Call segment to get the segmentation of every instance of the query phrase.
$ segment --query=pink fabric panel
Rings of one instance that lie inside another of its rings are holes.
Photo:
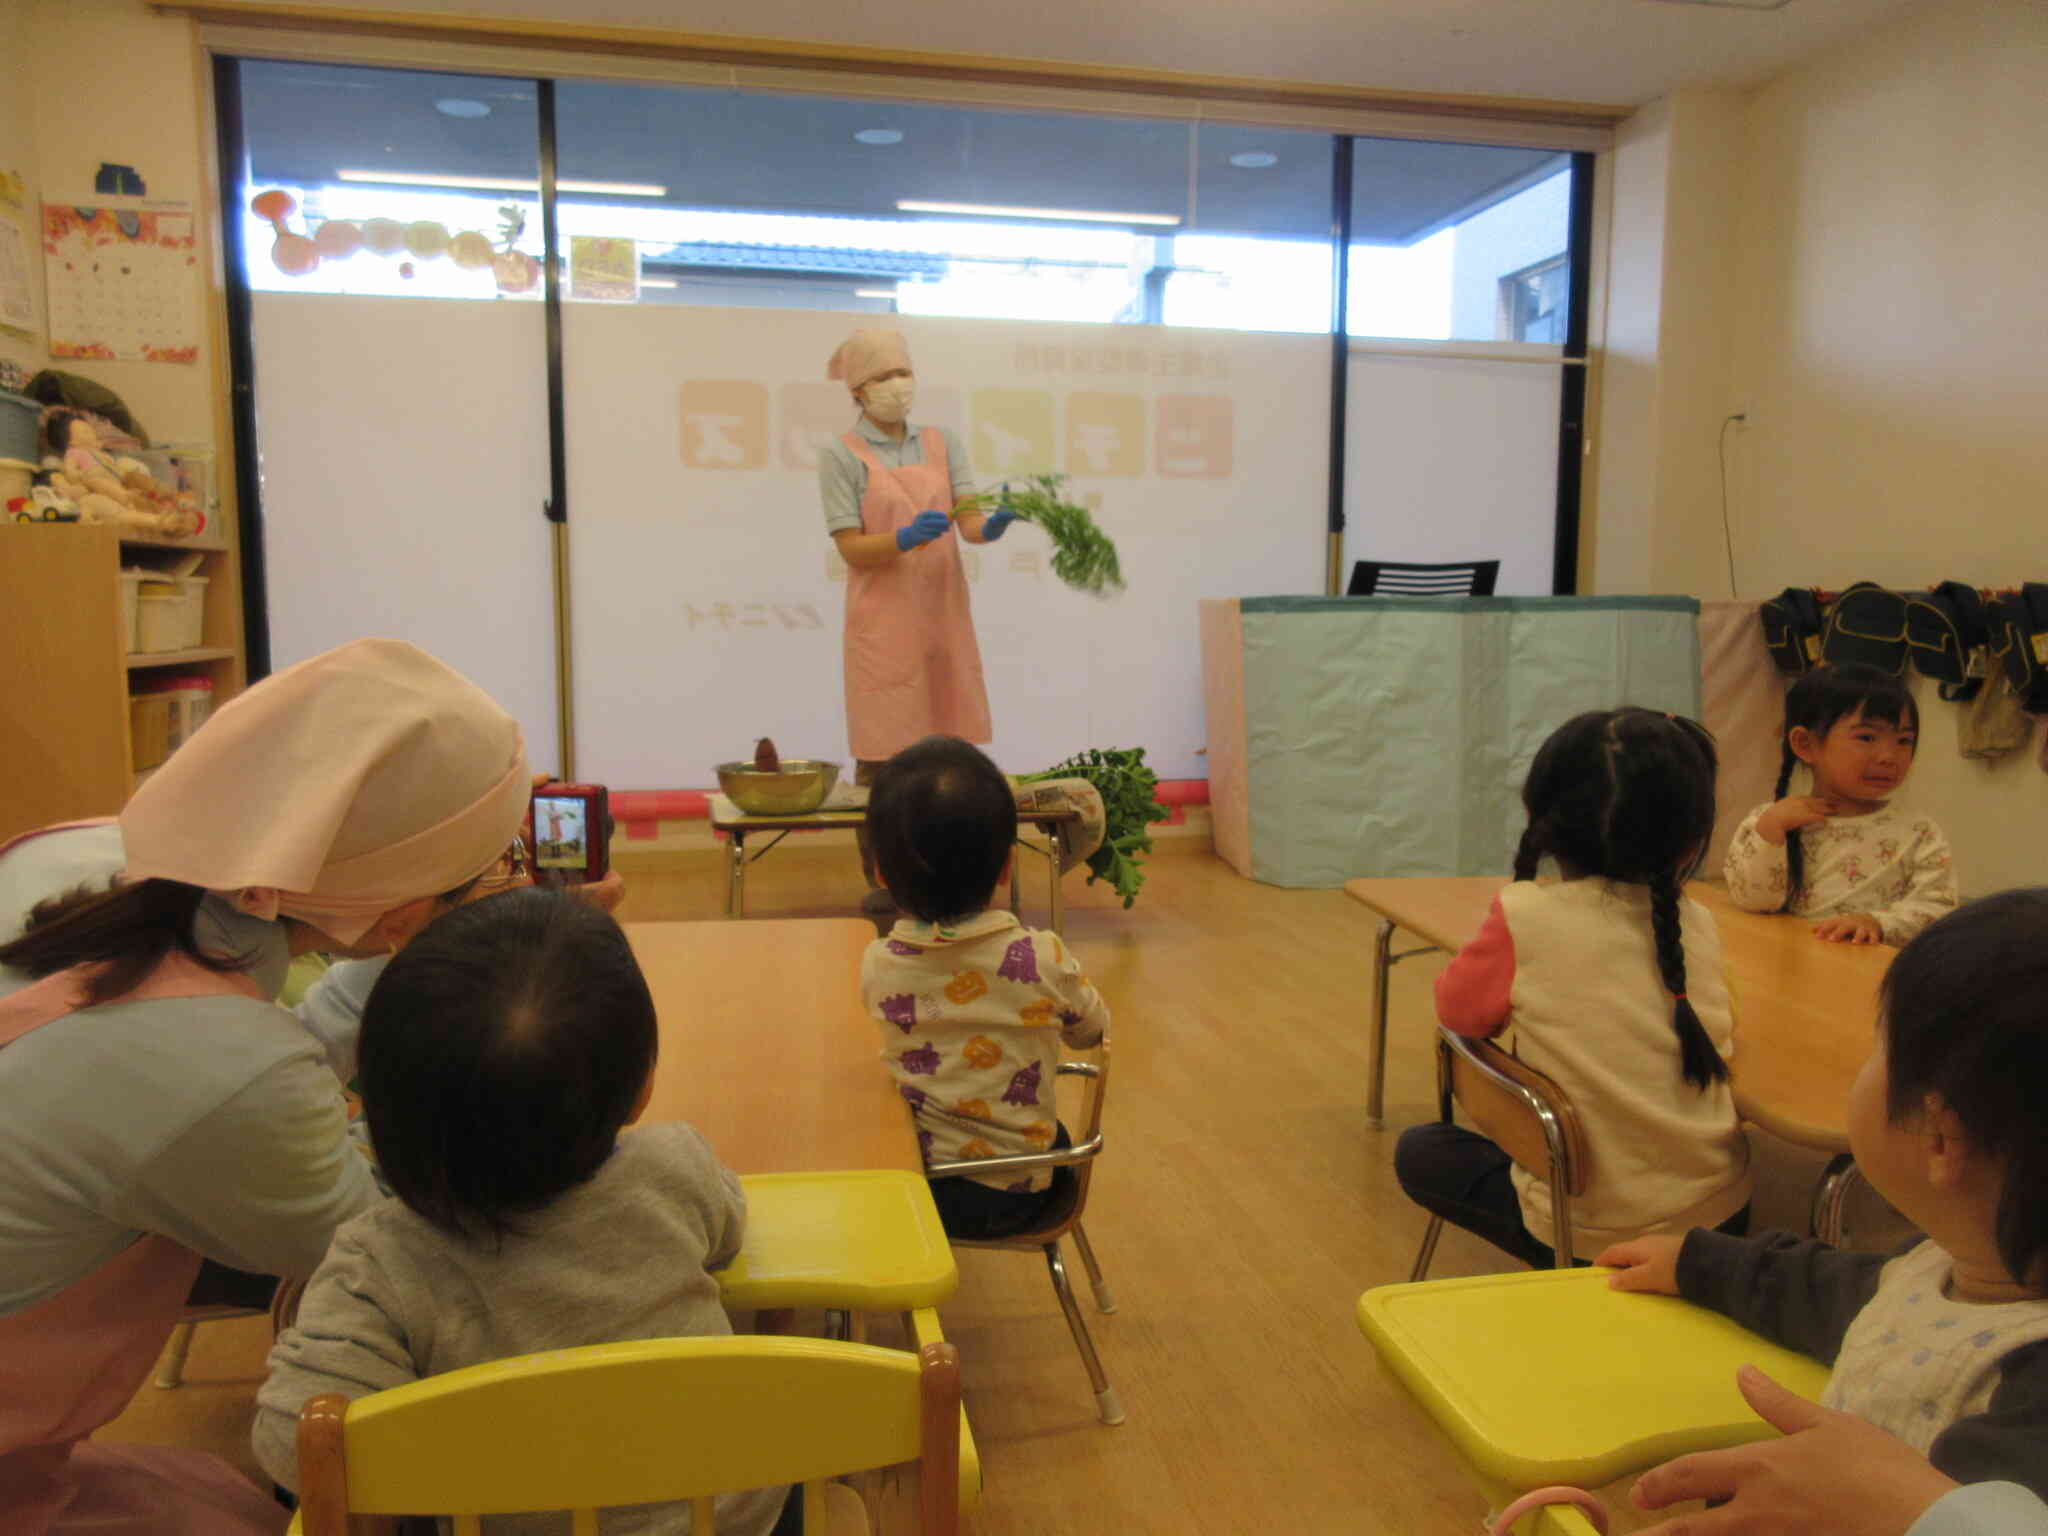
[[[1463,947],[1434,981],[1435,999],[1439,1022],[1453,1033],[1469,1037],[1488,1037],[1498,1032],[1507,1021],[1515,969],[1514,945],[1498,897],[1494,898],[1477,935]]]
[[[1698,621],[1702,670],[1702,722],[1716,738],[1719,764],[1715,834],[1700,872],[1707,878],[1719,880],[1728,843],[1746,812],[1771,798],[1780,760],[1784,692],[1788,679],[1776,669],[1764,645],[1755,601],[1703,601]]]
[[[1197,604],[1203,670],[1209,776],[1208,782],[1215,850],[1238,874],[1251,879],[1242,617],[1237,599],[1208,599]]]

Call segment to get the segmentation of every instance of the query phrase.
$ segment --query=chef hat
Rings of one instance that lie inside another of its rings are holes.
[[[531,786],[519,724],[476,685],[423,651],[400,640],[366,638],[325,652],[256,684],[221,709],[137,791],[120,817],[129,879],[165,878],[233,894],[243,910],[268,920],[283,915],[310,923],[344,944],[354,943],[385,912],[419,898],[453,889],[490,868],[518,831]]]
[[[827,378],[844,381],[849,389],[857,395],[860,388],[880,375],[912,366],[906,340],[898,330],[856,329],[834,353],[828,363]]]

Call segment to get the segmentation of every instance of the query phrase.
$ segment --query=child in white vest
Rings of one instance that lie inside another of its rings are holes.
[[[1110,1011],[1056,934],[1026,929],[1011,912],[990,906],[1013,855],[1017,821],[1013,789],[993,762],[964,740],[934,735],[894,755],[876,774],[866,816],[878,873],[905,916],[867,950],[861,970],[862,1005],[876,1018],[883,1040],[882,1056],[913,1111],[926,1163],[1042,1153],[1068,1143],[1055,1113],[1054,1090],[1059,1044],[1082,1049],[1102,1039]],[[947,1233],[960,1240],[985,1240],[1025,1231],[1059,1194],[1055,1176],[1042,1171],[934,1179],[931,1189]]]
[[[1513,1026],[1513,1054],[1559,1084],[1578,1115],[1588,1150],[1591,1187],[1572,1202],[1573,1254],[1581,1258],[1625,1237],[1702,1225],[1746,1230],[1752,1176],[1727,1077],[1735,1030],[1712,914],[1680,891],[1705,854],[1714,819],[1716,759],[1710,735],[1693,720],[1639,707],[1579,714],[1539,748],[1522,790],[1529,821],[1516,854],[1513,882],[1496,898],[1478,935],[1460,951],[1435,983],[1439,1022],[1460,1035],[1489,1038]],[[1488,1138],[1443,1121],[1409,1128],[1397,1144],[1394,1169],[1403,1189],[1415,1202],[1538,1268],[1553,1263],[1551,1193]],[[1535,879],[1543,858],[1554,859],[1562,879]]]
[[[1827,664],[1801,676],[1786,694],[1781,767],[1774,800],[1749,812],[1729,845],[1724,871],[1730,898],[1746,910],[1790,913],[1812,920],[1817,937],[1838,942],[1904,944],[1934,919],[1956,908],[1959,898],[1948,841],[1933,820],[1898,809],[1889,802],[1912,767],[1918,732],[1918,707],[1902,679],[1870,665]],[[1802,763],[1812,772],[1812,794],[1788,796],[1794,766]]]
[[[2048,1120],[2043,1108],[2048,1066],[2048,888],[2009,891],[1971,904],[1931,924],[1901,951],[1884,978],[1875,1046],[1848,1095],[1850,1149],[1867,1182],[1927,1234],[1892,1254],[1844,1251],[1782,1232],[1740,1239],[1702,1231],[1623,1242],[1599,1255],[1617,1289],[1679,1294],[1834,1367],[1822,1404],[1867,1419],[1929,1457],[1935,1469],[1959,1482],[2011,1481],[2048,1497]]]

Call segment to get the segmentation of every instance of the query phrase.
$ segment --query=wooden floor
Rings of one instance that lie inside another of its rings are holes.
[[[1232,1536],[1250,1530],[1469,1536],[1483,1511],[1448,1449],[1376,1363],[1352,1318],[1361,1290],[1405,1277],[1424,1223],[1391,1177],[1391,1146],[1401,1127],[1435,1116],[1427,1047],[1428,987],[1443,958],[1427,954],[1395,968],[1386,1131],[1369,1132],[1362,1117],[1370,919],[1339,892],[1285,891],[1243,880],[1203,850],[1157,855],[1138,904],[1128,912],[1078,873],[1069,878],[1066,935],[1114,1010],[1115,1061],[1103,1154],[1086,1221],[1120,1310],[1096,1315],[1077,1259],[1069,1264],[1127,1423],[1103,1428],[1041,1262],[1029,1254],[962,1252],[962,1287],[942,1318],[962,1357],[968,1408],[984,1461],[987,1489],[969,1528],[977,1536],[1055,1536],[1153,1530]],[[255,1319],[203,1326],[182,1389],[146,1388],[108,1436],[207,1446],[248,1465],[246,1426],[269,1326]],[[859,892],[850,848],[791,843],[749,872],[749,912],[755,916],[846,914]],[[714,918],[723,910],[719,865],[707,854],[628,869],[627,920]],[[1820,1160],[1778,1144],[1759,1145],[1759,1221],[1804,1228],[1804,1201]],[[1433,1274],[1481,1273],[1512,1262],[1455,1229],[1439,1246]],[[1043,922],[1043,884],[1026,880],[1027,921]]]

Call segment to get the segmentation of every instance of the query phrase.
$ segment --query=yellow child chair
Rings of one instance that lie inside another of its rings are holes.
[[[1087,1079],[1091,1086],[1080,1120],[1084,1128],[1080,1142],[1053,1152],[933,1164],[926,1167],[929,1177],[1067,1169],[1069,1174],[1056,1178],[1057,1195],[1035,1227],[1012,1236],[984,1241],[954,1241],[954,1247],[1043,1252],[1055,1291],[1091,1383],[1102,1423],[1114,1426],[1125,1421],[1119,1397],[1109,1384],[1066,1271],[1059,1240],[1071,1233],[1087,1271],[1099,1310],[1108,1315],[1117,1310],[1082,1224],[1093,1164],[1103,1145],[1101,1124],[1109,1061],[1109,1040],[1106,1034],[1093,1050],[1095,1062],[1061,1061],[1057,1074]]]
[[[1438,1026],[1438,1074],[1440,1117],[1445,1123],[1453,1119],[1453,1104],[1463,1108],[1472,1124],[1511,1157],[1517,1166],[1548,1184],[1553,1212],[1552,1244],[1555,1268],[1573,1267],[1571,1199],[1587,1189],[1591,1165],[1583,1132],[1566,1094],[1552,1079],[1487,1040],[1461,1036]],[[1410,1275],[1411,1282],[1425,1279],[1445,1220],[1432,1214]]]
[[[597,1345],[529,1355],[467,1368],[355,1400],[326,1393],[303,1406],[298,1433],[302,1507],[291,1528],[308,1536],[353,1536],[394,1529],[400,1515],[451,1515],[456,1536],[475,1536],[485,1515],[572,1509],[576,1536],[595,1536],[599,1506],[691,1501],[694,1531],[713,1536],[713,1495],[801,1481],[807,1533],[840,1536],[869,1530],[861,1498],[826,1479],[914,1460],[920,1471],[920,1525],[923,1536],[953,1536],[957,1529],[959,1375],[953,1346],[939,1342],[912,1354],[841,1341],[755,1336],[681,1338]]]
[[[1496,1506],[1525,1491],[1557,1484],[1591,1489],[1690,1452],[1741,1445],[1776,1433],[1749,1409],[1735,1383],[1737,1368],[1751,1362],[1795,1392],[1816,1398],[1826,1384],[1827,1367],[1751,1333],[1724,1316],[1678,1298],[1611,1290],[1605,1268],[1529,1271],[1385,1286],[1364,1293],[1357,1306],[1358,1322],[1386,1367],[1451,1440]],[[1586,1530],[1577,1510],[1551,1509],[1522,1521],[1522,1532]]]

